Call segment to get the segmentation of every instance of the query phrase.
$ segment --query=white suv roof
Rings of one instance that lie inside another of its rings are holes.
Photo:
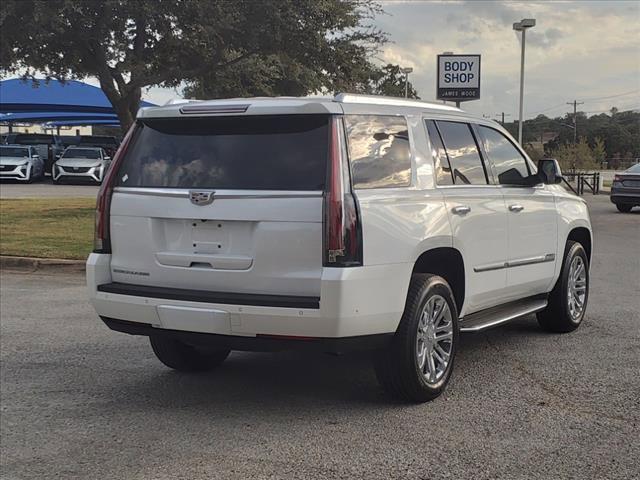
[[[461,109],[448,105],[424,101],[391,97],[348,94],[341,93],[333,97],[261,97],[214,100],[193,100],[181,102],[171,102],[163,106],[141,108],[138,113],[138,118],[150,118],[217,115],[222,114],[296,114],[331,113],[336,114],[343,113],[343,106],[354,105],[361,107],[370,106],[372,111],[379,110],[385,110],[391,107],[416,111],[451,114],[465,114]]]

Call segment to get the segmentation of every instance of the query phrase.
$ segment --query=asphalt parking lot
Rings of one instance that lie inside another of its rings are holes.
[[[422,406],[391,402],[378,387],[367,354],[336,356],[295,353],[261,354],[233,353],[220,370],[204,375],[182,375],[164,368],[154,357],[146,339],[111,332],[101,324],[86,300],[82,276],[3,273],[1,277],[1,479],[98,479],[297,478],[402,478],[419,479],[638,478],[640,457],[640,212],[619,214],[606,196],[590,198],[595,237],[591,292],[587,316],[579,330],[563,336],[540,332],[533,316],[481,334],[463,334],[453,378],[444,396]]]
[[[11,198],[25,198],[29,197],[42,198],[73,197],[95,197],[99,191],[99,186],[88,184],[53,184],[50,177],[46,177],[44,180],[30,184],[15,182],[3,182],[0,186],[0,199]]]

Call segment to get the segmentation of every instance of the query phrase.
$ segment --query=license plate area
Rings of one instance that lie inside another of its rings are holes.
[[[225,222],[213,220],[194,220],[191,224],[191,234],[193,250],[194,253],[204,253],[208,254],[227,253],[229,245],[229,235],[228,228],[225,228]]]
[[[167,329],[199,332],[217,334],[231,334],[230,314],[226,311],[213,309],[207,309],[167,305],[161,305],[156,307],[161,327]]]

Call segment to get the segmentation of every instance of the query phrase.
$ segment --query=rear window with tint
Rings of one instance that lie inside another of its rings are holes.
[[[116,179],[116,185],[126,187],[157,187],[182,188],[280,190],[324,190],[327,161],[329,115],[288,115],[284,116],[255,116],[233,117],[160,119],[150,119],[143,122],[127,152]]]

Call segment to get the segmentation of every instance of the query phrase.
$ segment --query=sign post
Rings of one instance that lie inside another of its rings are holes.
[[[460,102],[480,99],[480,71],[481,55],[448,54],[437,55],[437,98],[441,100],[450,101],[455,101],[459,108]]]

